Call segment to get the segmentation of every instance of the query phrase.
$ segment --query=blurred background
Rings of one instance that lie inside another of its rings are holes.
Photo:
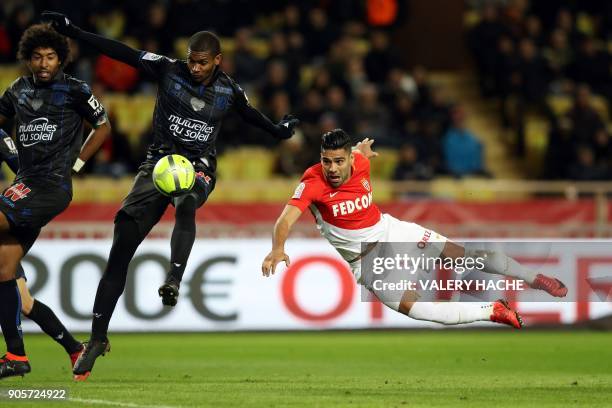
[[[198,212],[198,236],[223,247],[237,238],[248,238],[244,252],[258,250],[250,261],[255,272],[267,250],[272,225],[305,169],[319,160],[320,134],[340,126],[349,132],[356,142],[368,136],[381,156],[371,161],[375,198],[385,212],[430,227],[451,238],[603,238],[612,236],[611,204],[612,180],[611,102],[612,92],[612,3],[603,1],[453,0],[332,0],[305,1],[191,0],[142,1],[3,0],[0,6],[0,91],[26,70],[16,60],[17,43],[23,31],[46,9],[64,12],[80,27],[127,43],[138,48],[176,58],[185,58],[188,37],[199,30],[213,30],[222,37],[223,70],[242,84],[252,104],[276,122],[289,111],[302,121],[295,137],[281,143],[229,115],[216,144],[220,155],[217,187],[208,203]],[[75,182],[74,204],[44,229],[45,244],[55,249],[52,239],[93,239],[106,249],[112,236],[112,220],[151,139],[151,121],[157,87],[137,71],[72,41],[73,59],[65,71],[91,84],[96,95],[105,105],[113,124],[113,134]],[[308,213],[298,223],[294,237],[313,238],[319,236]],[[172,208],[151,234],[151,238],[168,238],[174,224]],[[576,315],[570,311],[551,320],[576,321]],[[328,251],[321,240],[315,240],[316,251]],[[5,167],[5,181],[13,177]]]

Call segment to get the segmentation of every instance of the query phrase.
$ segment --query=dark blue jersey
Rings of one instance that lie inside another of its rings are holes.
[[[225,116],[233,109],[242,116],[250,106],[244,92],[236,82],[225,73],[217,69],[210,85],[204,85],[193,80],[189,72],[186,61],[172,59],[152,53],[142,52],[139,60],[140,68],[158,81],[157,97],[153,119],[153,141],[148,150],[146,163],[153,164],[164,155],[178,153],[192,160],[205,159],[213,172],[215,169],[216,157],[215,142]]]
[[[60,71],[51,83],[36,83],[32,76],[18,78],[5,92],[0,99],[0,115],[8,118],[15,117],[16,127],[16,145],[19,156],[19,169],[16,177],[17,181],[27,178],[60,184],[64,189],[71,191],[71,169],[79,153],[83,140],[83,119],[90,123],[93,127],[97,127],[106,121],[106,114],[104,108],[94,96],[86,83],[69,76]]]

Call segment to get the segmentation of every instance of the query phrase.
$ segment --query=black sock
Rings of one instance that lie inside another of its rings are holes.
[[[120,211],[116,217],[113,242],[104,274],[99,284],[94,302],[91,340],[106,340],[109,323],[119,298],[125,288],[128,266],[137,248],[151,228],[147,227],[144,232],[140,231],[138,223],[130,216]]]
[[[175,225],[171,239],[171,260],[170,273],[176,280],[181,281],[185,270],[187,261],[189,256],[195,239],[196,229],[195,223],[196,199],[193,195],[186,195],[177,200],[176,206]]]
[[[35,299],[31,310],[27,317],[36,323],[48,335],[61,345],[62,345],[68,354],[70,354],[80,350],[81,345],[64,326],[51,309],[43,303]]]
[[[7,352],[21,356],[25,356],[25,352],[21,329],[21,303],[16,280],[13,279],[8,281],[0,282],[0,324],[7,348]]]
[[[125,285],[120,286],[103,278],[99,284],[95,299],[93,311],[92,330],[91,340],[106,340],[109,323],[119,298],[123,291]]]

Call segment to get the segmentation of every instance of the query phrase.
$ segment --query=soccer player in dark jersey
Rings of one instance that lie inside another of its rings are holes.
[[[172,306],[176,304],[179,286],[195,237],[195,212],[207,199],[215,184],[216,153],[215,142],[225,116],[232,110],[236,111],[245,121],[266,131],[279,139],[290,138],[298,120],[288,114],[276,125],[250,105],[244,92],[235,81],[218,68],[222,58],[220,41],[212,32],[202,31],[190,37],[186,62],[147,52],[136,50],[118,42],[81,30],[62,14],[44,11],[43,19],[50,20],[59,32],[79,40],[111,57],[137,68],[158,81],[158,91],[153,120],[154,141],[149,147],[146,160],[141,166],[133,187],[115,218],[114,238],[106,269],[99,285],[93,311],[92,335],[84,353],[74,366],[75,379],[86,379],[93,367],[96,358],[109,348],[107,333],[110,319],[119,298],[124,290],[128,266],[137,248],[161,217],[169,204],[175,205],[176,220],[171,239],[171,266],[165,282],[159,289],[163,304]],[[164,156],[173,153],[181,154],[192,162],[198,175],[192,191],[174,199],[158,193],[152,182],[151,173],[156,162]]]
[[[110,131],[104,108],[92,94],[87,84],[63,73],[62,67],[69,57],[68,41],[48,25],[39,24],[29,27],[19,41],[18,58],[25,62],[32,74],[18,78],[4,93],[0,99],[0,126],[14,116],[16,125],[16,145],[19,157],[19,168],[13,184],[6,189],[0,198],[0,323],[8,351],[0,363],[0,378],[15,375],[24,375],[31,370],[25,351],[20,326],[20,299],[16,279],[16,271],[21,260],[36,240],[41,228],[68,206],[72,198],[71,171],[77,171],[96,152]],[[82,144],[83,120],[88,122],[96,129]]]
[[[38,300],[33,298],[27,286],[25,273],[20,263],[16,272],[16,279],[21,301],[21,313],[36,323],[43,331],[61,345],[69,355],[72,367],[74,365],[83,347],[82,343],[76,340],[61,322],[52,310],[46,305]],[[19,166],[17,147],[11,137],[0,128],[0,163],[5,162],[14,173],[17,174]]]

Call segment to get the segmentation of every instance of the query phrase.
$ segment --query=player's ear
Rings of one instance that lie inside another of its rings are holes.
[[[222,59],[222,54],[220,53],[216,55],[214,59],[214,64],[217,66],[221,63]]]

